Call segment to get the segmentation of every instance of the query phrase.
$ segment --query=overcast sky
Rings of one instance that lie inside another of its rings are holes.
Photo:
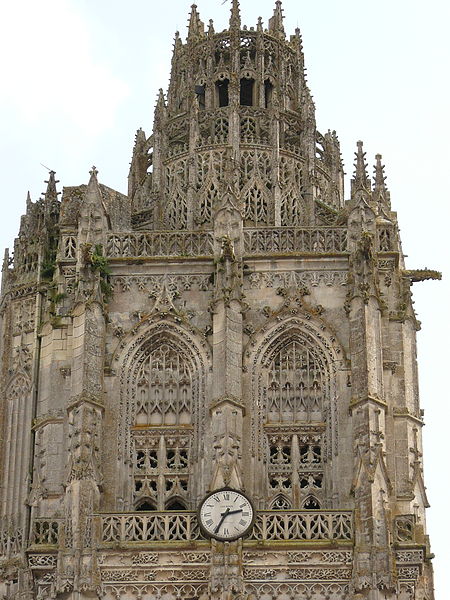
[[[450,333],[449,304],[450,299],[448,233],[450,220],[448,175],[450,162],[449,85],[450,44],[449,40],[450,4],[444,0],[379,0],[373,3],[362,0],[284,0],[285,27],[289,35],[298,25],[302,31],[309,84],[315,99],[318,130],[335,129],[339,135],[347,174],[351,175],[355,142],[362,138],[370,167],[377,152],[383,155],[393,208],[397,210],[408,268],[431,268],[443,271],[444,281],[414,284],[415,307],[423,326],[418,336],[422,407],[425,411],[425,474],[431,506],[428,521],[436,572],[436,600],[444,599],[450,588],[448,551],[449,457],[450,417],[447,380]],[[139,126],[150,134],[157,89],[167,89],[173,36],[176,30],[185,35],[190,2],[181,0],[17,0],[0,0],[0,162],[2,189],[1,247],[12,246],[24,208],[27,189],[35,201],[45,189],[46,170],[40,163],[56,171],[60,186],[87,183],[91,165],[96,164],[101,182],[124,192],[135,131]],[[230,0],[197,0],[202,20],[214,19],[216,31],[227,27]],[[273,0],[241,0],[243,22],[252,27],[260,14],[266,24],[275,4]]]

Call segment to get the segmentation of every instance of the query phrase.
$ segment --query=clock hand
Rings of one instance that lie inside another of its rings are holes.
[[[218,532],[226,517],[229,513],[230,511],[229,507],[224,513],[221,513],[221,518],[219,522],[214,531],[214,533],[218,533]]]
[[[232,510],[232,511],[230,510],[227,514],[227,515],[240,513],[244,511],[242,509],[238,509],[236,510]]]

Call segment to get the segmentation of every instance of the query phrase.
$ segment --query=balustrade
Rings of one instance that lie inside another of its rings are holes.
[[[258,541],[290,541],[335,540],[347,541],[353,539],[352,512],[302,511],[269,511],[258,513],[252,533],[248,539]],[[99,515],[101,522],[101,539],[102,543],[121,542],[158,542],[191,541],[203,538],[198,526],[196,513],[190,512],[179,513],[155,512],[147,514],[107,514]]]
[[[347,252],[347,228],[293,228],[289,227],[283,228],[268,228],[249,228],[244,230],[244,246],[246,254],[275,253],[279,252],[284,253],[298,252],[319,253],[342,253]]]
[[[209,256],[213,254],[213,236],[211,231],[200,232],[180,231],[166,231],[162,232],[126,233],[109,235],[106,246],[106,257],[111,258],[141,257],[160,256]]]

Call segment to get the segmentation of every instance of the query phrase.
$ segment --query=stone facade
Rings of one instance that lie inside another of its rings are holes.
[[[430,270],[406,270],[381,158],[377,154],[373,182],[368,174],[362,144],[358,142],[350,198],[344,202],[343,169],[336,132],[318,133],[314,105],[306,83],[300,31],[286,39],[279,0],[266,29],[242,27],[238,2],[233,0],[228,31],[216,33],[211,21],[206,31],[194,4],[186,43],[176,36],[168,95],[159,94],[152,135],[137,131],[129,176],[128,197],[100,183],[94,166],[87,185],[63,188],[61,200],[53,171],[44,198],[28,202],[12,257],[5,253],[1,298],[0,509],[0,597],[7,599],[145,599],[382,600],[433,600],[431,558],[425,524],[426,493],[423,481],[416,353],[417,320],[411,304],[411,283],[440,275]],[[244,491],[255,506],[256,518],[249,536],[228,543],[203,536],[196,510],[207,492],[225,487]]]

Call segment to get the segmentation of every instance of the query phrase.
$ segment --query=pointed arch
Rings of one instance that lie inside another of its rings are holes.
[[[120,387],[118,456],[124,467],[121,494],[126,506],[135,506],[144,498],[154,503],[158,510],[163,510],[175,497],[186,504],[188,497],[195,497],[195,493],[190,494],[191,486],[200,486],[202,474],[195,475],[191,467],[197,464],[199,455],[203,450],[200,440],[199,431],[205,431],[206,409],[205,393],[206,385],[206,368],[209,358],[209,353],[206,343],[194,329],[179,323],[182,319],[176,314],[155,315],[141,322],[125,340],[115,360],[120,364]]]
[[[287,498],[293,508],[302,508],[307,498],[313,496],[321,506],[331,484],[326,475],[329,462],[337,452],[336,422],[337,408],[337,390],[336,375],[338,367],[342,360],[342,353],[333,336],[318,319],[305,312],[292,317],[286,312],[278,315],[253,337],[245,354],[245,368],[248,374],[249,394],[254,400],[251,415],[251,427],[255,433],[250,451],[259,465],[254,467],[266,471],[265,482],[255,482],[254,494],[269,497],[269,506],[273,506],[280,494]]]
[[[2,497],[2,510],[0,517],[9,517],[17,524],[21,510],[24,505],[26,496],[26,479],[28,471],[28,466],[31,430],[31,382],[27,373],[20,369],[10,380],[4,391],[5,399],[4,436],[4,458],[1,489]]]

